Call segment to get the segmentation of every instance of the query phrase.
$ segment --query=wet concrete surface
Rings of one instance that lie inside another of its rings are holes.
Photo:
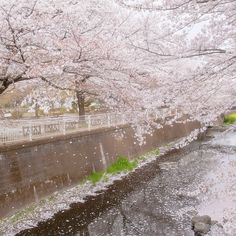
[[[70,209],[56,213],[53,218],[43,222],[38,223],[37,227],[22,231],[16,235],[48,236],[60,235],[97,236],[110,235],[114,236],[127,235],[136,235],[151,236],[155,235],[174,236],[189,236],[194,235],[191,229],[191,217],[197,213],[202,214],[209,214],[213,220],[219,221],[226,229],[228,235],[232,236],[236,235],[236,169],[235,140],[236,134],[233,130],[219,135],[219,132],[214,133],[215,138],[201,142],[197,141],[182,150],[174,151],[159,158],[146,165],[120,180],[115,181],[106,191],[97,192],[97,196],[91,196],[87,197],[85,203],[74,203],[70,205]],[[212,236],[218,236],[217,233]]]

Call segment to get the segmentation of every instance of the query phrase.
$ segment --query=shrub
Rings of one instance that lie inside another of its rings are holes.
[[[225,116],[224,119],[224,123],[227,124],[233,124],[236,120],[236,113],[232,114],[230,114]]]
[[[14,119],[18,119],[23,117],[23,112],[15,110],[11,112],[13,120]]]
[[[61,115],[67,112],[66,108],[62,107],[60,108],[52,108],[49,110],[49,114],[52,115]]]

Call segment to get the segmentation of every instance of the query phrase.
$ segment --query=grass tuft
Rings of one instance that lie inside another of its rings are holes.
[[[122,172],[131,171],[136,167],[137,167],[137,161],[130,161],[125,157],[122,156],[120,157],[111,165],[107,168],[107,173],[112,174],[118,173]]]
[[[228,124],[233,124],[236,120],[236,113],[232,114],[230,114],[225,116],[224,119],[224,123],[230,125]]]
[[[136,160],[131,161],[130,162],[126,156],[119,156],[117,160],[113,163],[104,171],[97,172],[97,171],[92,172],[87,178],[91,183],[95,185],[98,182],[102,179],[107,182],[108,178],[107,174],[115,174],[123,172],[127,172],[131,171],[137,167],[139,162],[147,158],[148,156],[152,155],[158,156],[160,153],[159,149],[157,148],[153,150],[137,158]]]
[[[86,178],[94,184],[94,185],[101,180],[104,174],[104,172],[93,172]]]
[[[92,172],[87,178],[91,183],[95,185],[98,182],[103,178],[104,182],[108,180],[108,176],[105,174],[114,174],[122,172],[132,171],[133,169],[137,167],[138,163],[138,161],[137,160],[131,161],[128,160],[128,158],[121,156],[115,162],[109,166],[105,172],[99,171],[101,172],[95,172],[97,171]]]

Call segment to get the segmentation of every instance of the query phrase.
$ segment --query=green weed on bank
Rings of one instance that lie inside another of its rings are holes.
[[[131,161],[130,162],[126,156],[119,156],[117,160],[109,166],[107,168],[105,171],[93,171],[88,177],[87,175],[87,180],[88,180],[94,185],[102,179],[107,179],[109,175],[112,175],[123,172],[129,172],[133,170],[137,167],[139,162],[145,159],[149,156],[154,156],[152,155],[158,156],[160,153],[159,149],[157,148],[137,158],[136,160]]]
[[[111,174],[113,175],[118,173],[131,171],[135,168],[137,167],[138,163],[136,160],[132,161],[129,161],[127,157],[121,156],[116,160],[116,161],[109,166],[108,167],[105,171],[93,171],[88,177],[87,175],[87,180],[88,180],[93,184],[95,185],[98,182],[104,177],[106,177],[107,174]]]
[[[236,120],[236,113],[232,114],[230,114],[225,116],[224,119],[224,124],[228,124],[226,125],[233,124]]]
[[[113,164],[108,167],[106,172],[109,174],[114,174],[122,172],[132,171],[133,169],[137,167],[138,162],[136,160],[132,161],[130,161],[125,157],[119,157]]]

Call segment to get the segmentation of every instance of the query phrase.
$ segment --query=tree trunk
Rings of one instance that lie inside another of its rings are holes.
[[[76,92],[77,101],[79,110],[79,116],[84,116],[85,114],[85,99],[84,95],[80,92]]]
[[[38,103],[36,103],[35,108],[35,117],[38,118],[39,118],[39,107]]]
[[[8,88],[10,84],[7,79],[4,80],[3,78],[3,81],[0,81],[0,94],[2,94],[6,89],[7,91],[7,87]]]

